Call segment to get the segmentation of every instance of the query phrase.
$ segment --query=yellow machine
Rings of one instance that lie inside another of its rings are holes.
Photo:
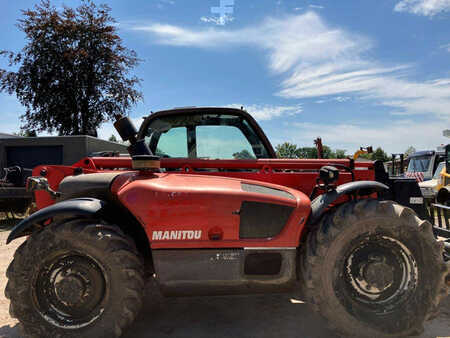
[[[371,146],[365,148],[363,147],[361,147],[360,150],[356,151],[353,156],[353,160],[357,161],[356,160],[360,155],[364,154],[368,154],[373,152],[373,150]]]
[[[440,174],[437,187],[436,188],[438,192],[437,196],[436,198],[439,203],[443,203],[447,202],[450,198],[450,144],[448,144],[445,148],[445,155],[446,155],[445,159],[446,163]]]

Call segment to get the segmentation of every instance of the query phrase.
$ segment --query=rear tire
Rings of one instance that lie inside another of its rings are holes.
[[[53,224],[34,234],[17,249],[14,258],[7,271],[8,283],[4,293],[10,300],[10,315],[19,319],[23,337],[120,337],[123,329],[133,321],[141,307],[144,283],[143,276],[143,264],[132,240],[126,237],[118,227],[78,220],[59,224]]]
[[[440,300],[448,294],[445,279],[449,270],[442,257],[442,247],[433,236],[431,224],[418,218],[412,210],[390,201],[381,201],[367,199],[356,202],[348,202],[338,207],[324,216],[316,229],[309,234],[301,259],[301,271],[307,299],[320,314],[328,320],[331,328],[346,336],[386,337],[415,335],[423,331],[423,322],[436,314]]]

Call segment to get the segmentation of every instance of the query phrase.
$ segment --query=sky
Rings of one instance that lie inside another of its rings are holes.
[[[274,145],[287,141],[302,146],[313,146],[313,139],[320,136],[326,145],[352,153],[361,146],[380,146],[389,153],[403,152],[411,145],[418,150],[433,149],[450,140],[442,135],[443,129],[450,129],[450,0],[379,0],[375,1],[325,0],[310,1],[302,0],[105,0],[96,2],[109,4],[118,23],[119,33],[127,47],[136,51],[143,62],[132,72],[143,80],[140,90],[144,93],[144,101],[133,107],[129,114],[137,124],[152,111],[184,106],[242,106],[257,119]],[[18,51],[25,45],[24,35],[14,25],[21,15],[20,10],[32,7],[37,1],[17,0],[1,0],[0,25],[0,49]],[[25,111],[15,97],[0,92],[0,131],[9,133],[20,130],[19,116]],[[105,123],[99,130],[99,137],[107,138],[114,133],[111,123]],[[54,6],[77,6],[81,2],[77,0],[52,0]],[[7,66],[5,60],[0,60],[0,68]]]

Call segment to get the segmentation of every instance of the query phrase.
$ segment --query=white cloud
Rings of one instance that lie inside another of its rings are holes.
[[[257,47],[267,52],[270,72],[283,76],[280,89],[277,94],[282,97],[299,99],[306,98],[332,96],[344,97],[350,95],[373,100],[378,104],[392,107],[397,114],[434,114],[440,116],[448,116],[450,103],[450,82],[447,78],[428,82],[411,81],[407,76],[411,71],[412,65],[387,66],[366,57],[373,47],[370,39],[326,24],[319,15],[313,12],[308,12],[304,14],[288,16],[281,18],[268,18],[258,25],[232,30],[212,28],[196,30],[171,25],[155,24],[136,26],[132,29],[149,33],[153,40],[161,44],[202,48],[228,48],[236,46]]]
[[[376,147],[380,146],[389,153],[397,153],[404,152],[408,147],[412,145],[419,150],[435,149],[439,144],[447,142],[449,140],[442,136],[442,131],[450,120],[431,120],[426,123],[403,119],[388,124],[376,123],[349,123],[333,124],[311,123],[295,123],[285,128],[282,137],[279,135],[268,135],[273,141],[276,144],[286,141],[292,142],[300,146],[310,146],[315,138],[320,136],[325,144],[330,146],[334,149],[346,149],[348,154],[350,154],[357,150],[361,146],[371,146]]]
[[[231,104],[226,106],[232,108],[241,108],[242,105],[245,110],[253,116],[256,120],[261,121],[269,120],[283,116],[290,116],[298,114],[302,112],[302,108],[301,105],[282,105],[278,106],[274,105],[247,105],[235,104]]]
[[[328,99],[321,99],[314,102],[320,104],[332,101],[340,102],[340,103],[349,101],[351,98],[352,97],[344,96],[335,96],[337,97],[332,97]]]
[[[204,22],[205,23],[212,23],[219,26],[224,26],[229,23],[233,21],[234,21],[234,17],[229,15],[223,15],[219,17],[210,16],[212,17],[201,16],[200,21]]]
[[[167,5],[171,6],[175,4],[175,1],[173,0],[157,0],[156,3],[156,7],[161,10],[165,8]]]
[[[450,53],[450,43],[446,44],[440,46],[441,49],[445,49],[446,51]]]
[[[298,11],[302,10],[303,7],[296,7],[295,6],[294,11]]]
[[[137,25],[132,28],[133,30],[147,32],[161,44],[179,46],[186,46],[204,48],[225,48],[239,45],[254,46],[264,49],[269,52],[271,70],[278,72],[284,72],[300,62],[305,63],[320,61],[331,60],[343,54],[358,54],[368,50],[371,46],[370,41],[355,34],[350,34],[342,30],[328,28],[318,15],[312,12],[283,18],[268,18],[260,25],[234,30],[225,30],[213,28],[198,30],[183,28],[178,26],[163,24]]]
[[[350,98],[350,97],[343,96],[339,96],[332,99],[336,100],[334,101],[341,102],[345,102],[351,99]]]
[[[408,12],[414,14],[426,16],[433,16],[441,12],[450,11],[450,0],[402,0],[395,5],[394,10],[398,12]]]
[[[311,4],[310,3],[309,7],[315,9],[323,9],[324,7],[325,6]]]

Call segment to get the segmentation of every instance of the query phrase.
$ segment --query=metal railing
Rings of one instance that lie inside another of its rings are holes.
[[[430,212],[431,219],[433,220],[433,231],[436,237],[441,240],[443,239],[444,249],[444,260],[449,262],[450,258],[450,227],[449,222],[450,210],[450,206],[442,204],[436,203],[431,203],[429,208]]]
[[[431,218],[434,222],[434,231],[436,235],[442,237],[450,239],[450,226],[449,222],[450,212],[450,206],[442,204],[436,203],[430,203],[430,214]]]

